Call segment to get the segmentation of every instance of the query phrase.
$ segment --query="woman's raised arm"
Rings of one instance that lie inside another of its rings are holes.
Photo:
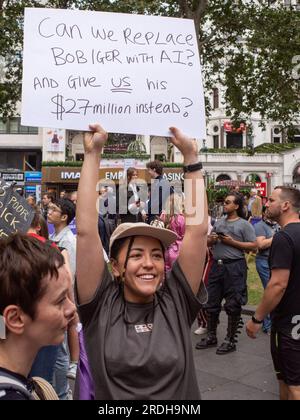
[[[186,226],[185,233],[178,259],[181,268],[194,293],[197,294],[202,278],[205,262],[207,246],[208,213],[207,204],[206,190],[203,177],[200,169],[195,171],[185,173],[185,200],[184,204],[185,212],[185,222]],[[176,128],[172,127],[170,129],[174,137],[170,140],[181,152],[184,157],[184,165],[192,165],[198,163],[199,158],[196,142],[186,136]]]
[[[105,264],[102,245],[98,232],[98,216],[97,205],[99,196],[96,187],[99,180],[99,167],[102,150],[108,136],[105,130],[100,125],[96,124],[90,126],[91,132],[85,133],[84,140],[84,148],[85,154],[79,183],[76,213],[77,237],[77,263],[76,267],[77,279],[77,291],[80,304],[87,303],[92,299],[101,280]]]

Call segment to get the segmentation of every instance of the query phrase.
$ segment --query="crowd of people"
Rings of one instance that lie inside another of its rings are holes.
[[[205,186],[195,142],[171,126],[171,141],[184,156],[184,193],[173,188],[163,176],[163,165],[156,160],[146,165],[152,181],[151,189],[145,192],[138,182],[138,171],[134,168],[127,169],[125,211],[119,212],[121,206],[113,189],[108,186],[98,186],[98,168],[107,133],[100,125],[92,125],[84,138],[85,155],[78,190],[71,193],[63,191],[58,199],[48,193],[44,193],[40,209],[31,197],[26,200],[34,208],[35,216],[28,232],[16,234],[0,242],[0,315],[5,319],[6,339],[0,339],[0,399],[31,399],[36,377],[40,377],[52,384],[59,399],[72,399],[69,378],[76,379],[74,399],[124,400],[137,399],[170,400],[192,400],[200,398],[195,369],[190,331],[196,321],[195,333],[203,336],[196,345],[197,350],[216,348],[217,355],[224,355],[237,350],[237,337],[243,325],[242,308],[247,302],[247,260],[249,254],[255,255],[257,272],[265,289],[264,298],[246,327],[248,337],[255,338],[260,327],[270,336],[273,361],[280,385],[281,399],[300,399],[300,339],[298,331],[300,293],[299,270],[300,234],[299,230],[300,192],[292,187],[277,187],[265,204],[253,188],[246,199],[237,189],[229,191],[223,202],[222,216],[216,220],[208,214]],[[217,330],[222,306],[228,317],[227,336],[218,346]]]

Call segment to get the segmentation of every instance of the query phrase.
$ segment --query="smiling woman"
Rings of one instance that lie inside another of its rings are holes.
[[[157,399],[170,400],[200,399],[197,383],[191,345],[190,330],[202,303],[206,302],[206,290],[201,281],[206,251],[207,214],[204,182],[198,165],[197,170],[187,173],[185,177],[185,189],[187,198],[190,203],[197,203],[192,216],[186,218],[186,230],[179,257],[167,277],[164,257],[165,251],[176,239],[176,234],[169,230],[148,225],[144,223],[121,223],[110,237],[110,255],[113,279],[103,259],[102,245],[97,232],[97,213],[96,209],[99,160],[104,145],[107,139],[107,134],[100,125],[90,126],[92,133],[86,133],[84,141],[85,155],[78,191],[77,212],[77,298],[79,312],[83,327],[86,348],[95,387],[95,398],[101,400]],[[177,128],[170,128],[171,133],[175,136],[170,140],[183,153],[185,165],[194,165],[198,159],[197,152],[193,141],[185,136]],[[190,263],[197,260],[197,264]]]
[[[116,229],[111,238],[110,245],[110,254],[113,274],[115,278],[124,283],[124,296],[126,302],[146,303],[151,302],[156,291],[165,279],[164,250],[175,241],[177,236],[173,232],[140,223],[123,223]]]

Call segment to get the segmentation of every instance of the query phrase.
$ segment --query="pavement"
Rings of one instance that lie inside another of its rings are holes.
[[[260,332],[255,340],[248,338],[243,326],[237,346],[237,351],[224,355],[216,355],[216,348],[201,350],[195,349],[195,344],[204,336],[197,336],[192,331],[192,339],[194,350],[194,355],[197,377],[202,399],[205,400],[279,400],[278,385],[274,371],[270,351],[270,337],[262,332]],[[222,311],[217,333],[219,344],[221,344],[226,335],[227,321],[227,315]],[[243,312],[243,318],[245,324],[249,318],[252,311],[252,307],[247,307]],[[192,330],[196,330],[196,323]]]

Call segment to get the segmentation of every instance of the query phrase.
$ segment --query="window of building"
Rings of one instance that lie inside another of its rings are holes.
[[[12,134],[17,134],[19,131],[19,120],[20,122],[19,118],[13,118],[11,119],[10,119],[8,123],[9,123],[9,132]]]
[[[2,120],[0,120],[0,133],[4,133],[3,134],[7,132],[6,123]]]
[[[0,155],[0,168],[4,169],[11,168],[17,169],[22,171],[31,170],[35,170],[40,171],[42,162],[42,151],[33,151],[35,150],[30,151],[18,150],[17,151],[11,150],[3,150],[2,148]]]
[[[272,130],[272,142],[275,143],[281,143],[282,141],[282,128],[280,127],[274,127]]]
[[[231,177],[229,175],[225,174],[221,174],[217,176],[216,181],[216,182],[227,181],[231,180]]]
[[[162,153],[163,154],[156,154],[154,155],[154,159],[162,162],[166,162],[167,158],[166,160],[166,155]]]
[[[254,173],[250,173],[246,178],[246,183],[259,183],[261,182],[261,178],[258,174]]]
[[[293,173],[293,183],[296,184],[300,184],[300,165],[297,165],[294,170]]]
[[[213,109],[215,109],[219,108],[219,90],[218,88],[214,88],[213,91]]]
[[[294,138],[294,143],[300,143],[300,135],[295,135]]]
[[[2,120],[0,120],[0,133],[3,134],[38,134],[38,129],[39,128],[35,127],[22,126],[20,117],[16,117],[10,119],[5,122]]]
[[[84,161],[84,154],[82,153],[83,154],[79,153],[76,153],[75,157],[76,161]]]
[[[226,136],[227,144],[227,148],[236,148],[238,149],[243,147],[243,135],[238,133],[231,133],[227,132]]]
[[[37,153],[25,153],[24,160],[24,170],[37,170],[37,160],[38,158]]]
[[[119,134],[114,133],[109,135],[108,141],[105,146],[104,149],[104,153],[111,154],[115,153],[119,154],[126,153],[129,146],[132,141],[133,143],[136,139],[136,135],[123,134],[119,133]]]
[[[213,145],[214,149],[218,149],[219,147],[219,135],[214,135],[213,138]]]
[[[293,134],[292,142],[296,143],[300,143],[300,128],[298,125],[295,129],[294,136]]]

